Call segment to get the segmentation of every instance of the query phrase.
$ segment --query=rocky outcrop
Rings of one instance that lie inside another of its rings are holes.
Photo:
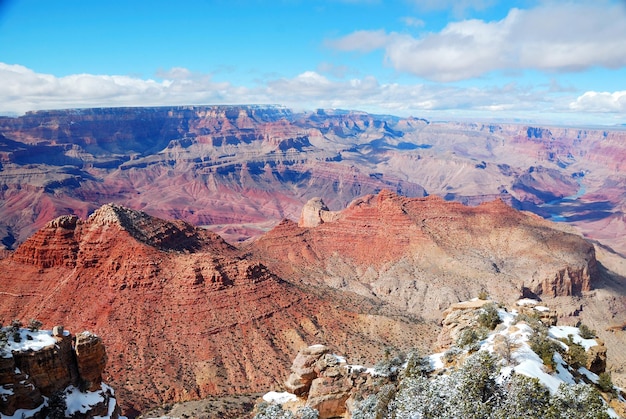
[[[82,385],[90,391],[94,391],[99,388],[102,381],[102,374],[106,365],[107,361],[106,351],[101,338],[89,332],[82,332],[76,336],[74,350],[76,358],[76,362],[78,371]]]
[[[437,340],[437,347],[443,351],[455,344],[463,331],[469,328],[477,328],[477,310],[494,301],[477,299],[478,300],[467,301],[454,304],[443,312],[442,328]]]
[[[20,246],[14,255],[0,261],[0,278],[3,294],[0,303],[0,318],[39,318],[47,324],[72,323],[106,338],[109,361],[106,381],[114,386],[129,416],[156,404],[195,399],[211,395],[252,393],[284,379],[293,350],[313,342],[332,342],[335,347],[364,362],[378,355],[383,347],[425,346],[432,340],[431,325],[389,308],[381,308],[376,301],[352,295],[345,296],[332,290],[313,289],[282,280],[261,260],[226,243],[215,234],[182,222],[156,219],[145,213],[107,204],[87,219],[64,218],[53,221]],[[93,374],[80,363],[84,355],[90,369],[105,362],[96,338],[78,336],[76,344],[78,364],[86,386],[96,388],[99,381],[96,367]]]
[[[600,374],[605,372],[606,368],[607,360],[607,349],[603,341],[597,338],[595,339],[598,345],[591,346],[587,351],[587,359],[586,368],[590,371],[596,374]]]
[[[341,365],[337,356],[330,353],[330,348],[323,345],[313,345],[300,350],[293,362],[290,375],[285,384],[285,388],[290,392],[306,400],[306,405],[318,411],[320,419],[339,417],[346,413],[346,402],[350,396],[353,389],[354,383],[345,365]]]
[[[301,219],[310,221],[299,225],[285,221],[250,245],[250,249],[284,278],[325,285],[370,297],[375,297],[418,315],[438,319],[442,311],[456,301],[468,300],[485,290],[496,299],[506,301],[519,297],[521,289],[548,297],[580,295],[591,289],[598,276],[594,246],[580,237],[554,228],[553,224],[527,213],[516,211],[498,200],[472,207],[434,197],[408,199],[385,189],[378,194],[357,198],[334,217],[333,222],[325,222],[314,214],[322,213],[319,200],[305,206]]]
[[[43,395],[48,396],[66,387],[71,384],[77,385],[81,378],[78,372],[73,347],[73,337],[69,335],[55,337],[56,344],[34,351],[13,352],[12,357],[15,368],[29,376],[28,383],[40,390]]]
[[[322,199],[318,197],[310,199],[303,207],[298,225],[300,227],[315,227],[325,222],[331,222],[335,220],[339,217],[339,213],[337,212],[330,211]]]
[[[53,333],[42,331],[30,332],[24,331],[23,335],[27,340],[20,349],[11,349],[10,343],[13,339],[12,334],[8,337],[9,347],[0,350],[0,413],[9,416],[20,414],[30,417],[41,418],[58,415],[58,400],[62,401],[66,414],[78,419],[86,419],[100,416],[115,419],[119,417],[120,411],[112,389],[101,382],[106,358],[105,349],[100,338],[88,332],[84,332],[75,337],[68,333]],[[51,343],[43,347],[31,347],[28,339],[35,339],[32,335],[51,334],[47,339]],[[88,398],[90,402],[83,402],[81,411],[74,411],[75,407],[70,401],[76,398]],[[86,352],[93,355],[86,357]]]
[[[298,396],[302,396],[308,394],[312,381],[316,378],[318,374],[315,370],[315,365],[319,359],[330,351],[330,348],[323,345],[313,345],[300,350],[295,358],[291,367],[291,373],[285,384],[286,389],[290,392]]]

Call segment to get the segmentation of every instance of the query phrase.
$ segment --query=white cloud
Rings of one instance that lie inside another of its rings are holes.
[[[225,92],[235,91],[228,83],[218,83],[211,81],[209,76],[191,76],[188,70],[177,68],[168,72],[174,78],[161,81],[145,80],[128,76],[79,74],[62,77],[37,73],[23,66],[0,63],[0,100],[0,112],[13,112],[22,113],[29,110],[83,107],[112,106],[143,106],[173,104],[187,104],[215,102],[231,99],[223,97]]]
[[[488,8],[495,4],[496,0],[412,0],[411,3],[413,3],[417,8],[428,11],[433,10],[452,10],[455,16],[461,16],[470,10],[483,10]]]
[[[576,111],[614,112],[624,110],[625,92],[618,92],[609,98],[599,98],[588,93],[577,99],[575,94],[554,93],[551,85],[535,87],[513,83],[484,89],[452,86],[445,84],[411,84],[383,83],[371,76],[347,79],[334,79],[314,71],[306,71],[292,78],[276,78],[264,81],[252,88],[214,81],[209,75],[193,74],[184,69],[175,69],[161,74],[170,74],[173,78],[160,81],[139,79],[135,77],[81,74],[61,77],[37,73],[23,66],[0,64],[0,113],[23,113],[30,110],[91,107],[144,106],[211,104],[279,104],[298,109],[335,108],[354,109],[377,113],[433,117],[480,115],[484,118],[511,118],[553,115],[562,119],[571,116],[571,120],[584,121]],[[609,94],[595,94],[603,97]]]
[[[547,4],[528,10],[512,9],[504,19],[491,22],[474,19],[450,23],[438,33],[430,33],[418,38],[409,35],[376,31],[358,31],[336,40],[327,43],[338,50],[367,52],[377,49],[385,49],[386,61],[397,70],[413,74],[427,79],[445,82],[462,80],[481,76],[495,70],[507,70],[534,69],[551,72],[581,71],[596,66],[614,69],[626,67],[626,49],[623,44],[626,37],[626,9],[621,5],[600,1],[593,3],[579,3]]]
[[[368,52],[385,47],[389,42],[393,35],[387,35],[384,30],[372,31],[366,31],[357,31],[340,39],[327,41],[327,45],[335,49],[342,51],[349,51]]]
[[[570,104],[570,108],[575,111],[584,112],[617,113],[626,113],[626,91],[617,91],[612,93],[606,92],[587,91]]]
[[[426,23],[422,20],[414,17],[406,16],[407,17],[402,17],[400,20],[406,25],[412,27],[423,27]]]

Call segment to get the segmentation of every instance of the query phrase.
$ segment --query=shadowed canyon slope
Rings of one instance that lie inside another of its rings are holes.
[[[399,196],[389,191],[356,199],[345,210],[337,212],[320,209],[319,200],[311,200],[303,210],[299,225],[287,220],[250,245],[252,251],[283,278],[325,284],[334,288],[351,291],[369,297],[375,297],[415,314],[434,319],[440,318],[442,310],[457,301],[472,298],[484,290],[502,301],[518,298],[523,292],[544,297],[573,296],[591,290],[593,281],[598,279],[597,263],[593,245],[576,235],[555,229],[553,224],[534,215],[517,211],[498,200],[473,207],[446,201],[438,197],[408,198]]]
[[[69,327],[83,327],[101,336],[107,347],[109,362],[104,378],[118,390],[119,399],[126,413],[167,402],[200,398],[208,395],[260,391],[280,384],[287,373],[291,357],[300,347],[316,343],[324,343],[351,354],[364,362],[373,362],[388,345],[397,347],[426,346],[433,340],[432,326],[382,307],[371,300],[315,288],[304,289],[280,279],[256,259],[245,257],[215,234],[181,221],[169,222],[115,205],[105,205],[97,210],[85,221],[73,216],[63,216],[50,222],[19,247],[13,255],[0,261],[0,319],[41,319],[45,325],[63,324]]]
[[[84,217],[103,204],[113,202],[160,217],[181,219],[196,225],[208,225],[232,242],[258,236],[283,218],[297,219],[302,205],[310,198],[321,195],[332,210],[338,210],[359,196],[388,189],[406,196],[436,195],[474,205],[500,196],[509,204],[575,226],[583,233],[622,254],[626,254],[624,208],[626,204],[626,131],[517,125],[438,122],[343,111],[319,111],[312,113],[294,113],[282,107],[240,106],[197,106],[189,107],[93,109],[32,112],[18,118],[0,118],[0,235],[5,246],[14,247],[56,216],[71,213]]]

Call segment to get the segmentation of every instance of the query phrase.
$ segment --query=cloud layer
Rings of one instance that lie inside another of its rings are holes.
[[[483,118],[527,118],[560,114],[562,119],[580,120],[577,114],[590,112],[610,115],[610,121],[626,112],[626,91],[612,93],[590,92],[577,96],[554,84],[536,87],[524,86],[515,83],[483,89],[458,87],[445,84],[413,84],[381,83],[372,76],[349,79],[331,79],[316,71],[307,71],[292,78],[271,79],[253,88],[214,81],[210,75],[195,74],[182,67],[159,72],[160,81],[121,76],[80,74],[61,77],[38,73],[23,66],[0,63],[0,112],[20,114],[30,110],[91,107],[148,106],[200,104],[279,104],[299,109],[334,108],[353,109],[398,115],[433,116],[479,116]]]
[[[342,38],[328,41],[328,45],[338,50],[367,52],[377,49],[384,49],[386,62],[397,70],[435,81],[448,82],[479,77],[496,70],[518,70],[533,69],[551,72],[563,72],[580,71],[596,66],[614,69],[626,66],[626,49],[623,44],[626,37],[626,9],[623,4],[609,4],[599,1],[595,3],[582,4],[578,3],[549,4],[527,10],[512,9],[504,19],[491,22],[474,19],[450,23],[438,33],[430,33],[418,38],[406,34],[388,33],[383,30],[371,31],[357,31]]]

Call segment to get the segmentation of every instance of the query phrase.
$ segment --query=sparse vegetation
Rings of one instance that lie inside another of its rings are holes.
[[[613,384],[611,375],[607,372],[602,372],[604,373],[599,374],[598,386],[600,390],[606,393],[613,394],[617,393],[616,392],[616,391]]]
[[[10,330],[13,340],[17,343],[21,342],[21,338],[20,329],[21,329],[23,325],[21,321],[19,320],[13,320],[11,323]]]
[[[486,338],[488,334],[488,330],[482,327],[477,329],[473,328],[468,328],[463,330],[460,334],[458,338],[456,343],[458,347],[471,351],[475,351],[479,349],[480,345],[480,341]]]
[[[411,377],[424,376],[428,374],[431,369],[430,364],[427,358],[422,357],[417,350],[411,350],[406,357],[406,365],[403,371],[403,377]]]
[[[496,379],[500,371],[496,357],[485,351],[479,351],[469,357],[461,367],[448,375],[403,377],[396,386],[389,384],[385,386],[378,392],[356,403],[352,417],[356,419],[386,418],[401,419],[423,418],[528,419],[540,418],[557,419],[572,418],[605,419],[609,418],[599,394],[590,386],[585,384],[568,385],[564,383],[553,396],[537,379],[518,374],[514,374],[500,382]]]
[[[43,325],[44,324],[40,321],[35,319],[30,319],[28,325],[28,329],[32,332],[36,332],[40,330]]]
[[[529,340],[530,347],[541,359],[544,364],[553,370],[555,366],[554,355],[558,348],[558,344],[548,337],[547,331],[536,331]]]
[[[490,303],[483,306],[479,315],[478,320],[479,324],[487,329],[492,330],[501,322],[501,320],[498,314],[497,306],[493,303]]]
[[[570,334],[566,342],[565,342],[568,347],[567,351],[564,353],[564,357],[565,361],[569,363],[573,368],[577,369],[580,367],[585,367],[587,362],[587,355],[585,349],[581,345],[574,342],[573,338]]]
[[[597,337],[597,331],[593,330],[586,325],[585,324],[581,324],[578,326],[580,335],[583,339],[592,339]]]

